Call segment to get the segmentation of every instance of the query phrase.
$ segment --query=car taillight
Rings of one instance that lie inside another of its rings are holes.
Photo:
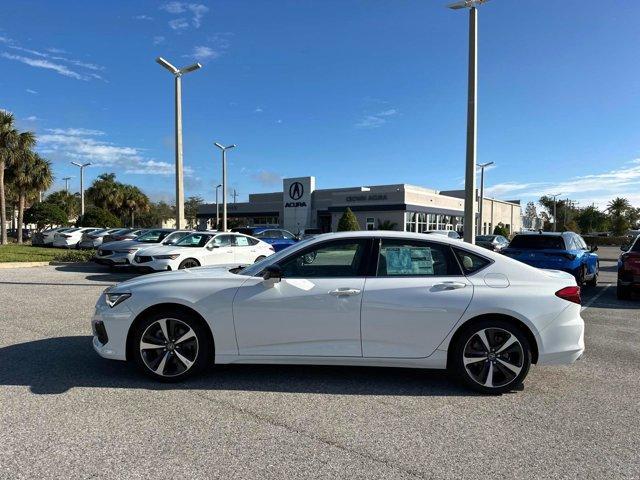
[[[275,252],[275,250],[273,246],[270,246],[268,247],[270,251]]]
[[[561,289],[554,294],[562,299],[581,305],[581,290],[579,286],[570,286]]]

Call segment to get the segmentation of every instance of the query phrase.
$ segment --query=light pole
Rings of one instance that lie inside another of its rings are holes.
[[[222,188],[222,184],[218,184],[215,189],[216,193],[216,231],[219,227],[219,210],[218,191],[221,186]]]
[[[81,216],[84,215],[85,208],[84,195],[84,187],[83,180],[84,172],[84,168],[91,165],[91,163],[88,163],[82,164],[74,162],[69,162],[72,164],[79,167],[80,169],[80,185],[81,207]]]
[[[65,181],[65,190],[68,194],[69,188],[69,180],[73,177],[63,177],[65,178],[61,179]]]
[[[222,231],[225,232],[227,231],[227,178],[226,155],[226,151],[237,146],[234,144],[225,147],[221,144],[217,142],[213,144],[218,147],[222,152],[222,188],[223,210],[223,216]]]
[[[155,61],[168,70],[174,75],[175,81],[175,151],[176,173],[176,228],[180,229],[184,227],[184,197],[183,174],[182,116],[181,87],[181,78],[184,74],[200,69],[202,64],[198,63],[179,69],[160,56]]]
[[[554,233],[556,231],[557,219],[556,213],[557,207],[557,197],[561,195],[561,193],[556,193],[558,194],[553,194],[549,196],[554,198],[554,207],[553,214],[554,220],[553,225],[553,229]]]
[[[469,50],[468,73],[468,99],[465,182],[464,241],[475,244],[475,227],[476,163],[477,131],[477,38],[478,34],[477,23],[477,7],[489,0],[463,0],[449,5],[448,7],[455,10],[469,8]]]
[[[484,189],[484,172],[485,168],[489,166],[494,164],[493,160],[492,162],[488,162],[483,164],[477,164],[481,171],[480,191],[479,204],[479,214],[478,231],[478,235],[482,235],[484,233],[482,229],[484,224],[483,219],[483,211]]]

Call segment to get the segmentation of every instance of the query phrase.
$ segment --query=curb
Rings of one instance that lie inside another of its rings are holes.
[[[24,268],[47,266],[51,263],[45,260],[44,262],[8,262],[0,263],[0,269]]]

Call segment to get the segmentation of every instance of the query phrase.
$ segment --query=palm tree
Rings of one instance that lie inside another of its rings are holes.
[[[625,198],[617,197],[609,202],[606,209],[612,216],[617,217],[624,215],[627,210],[631,208],[630,202]]]
[[[50,162],[42,158],[36,153],[31,150],[23,150],[20,154],[10,170],[8,176],[12,185],[16,189],[18,196],[18,231],[17,240],[20,245],[22,242],[22,236],[20,233],[23,226],[24,212],[27,202],[31,202],[38,198],[40,192],[50,187],[53,181],[52,171]]]
[[[145,212],[149,211],[149,199],[139,188],[131,185],[124,185],[121,187],[122,201],[122,210],[126,211],[130,215],[131,221],[130,227],[133,227],[135,223],[135,213]]]
[[[106,173],[99,176],[85,192],[87,197],[95,207],[101,208],[107,210],[120,213],[122,206],[122,194],[123,196],[122,184],[116,181],[114,173]]]
[[[14,126],[14,118],[12,114],[4,110],[0,110],[0,231],[0,244],[8,244],[6,224],[7,220],[6,213],[5,188],[5,169],[10,166],[13,159],[15,149],[17,145],[18,133]]]

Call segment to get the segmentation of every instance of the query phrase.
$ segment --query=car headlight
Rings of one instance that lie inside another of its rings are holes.
[[[153,257],[156,259],[169,259],[174,260],[178,258],[180,254],[170,254],[166,255],[157,255]]]
[[[112,308],[119,304],[131,296],[131,293],[119,293],[105,292],[105,301],[110,308]]]

